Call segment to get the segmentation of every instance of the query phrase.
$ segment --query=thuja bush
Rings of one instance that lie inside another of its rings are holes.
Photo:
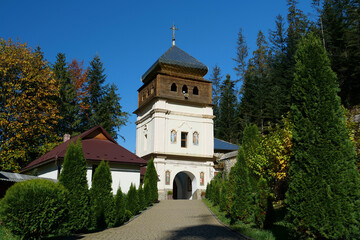
[[[125,197],[121,190],[121,188],[119,185],[114,201],[114,227],[119,226],[123,224],[125,219],[125,208],[126,204]]]
[[[249,171],[245,160],[245,156],[243,148],[241,147],[238,152],[237,161],[233,168],[234,186],[232,194],[232,203],[230,211],[231,223],[235,223],[238,219],[244,223],[253,223],[254,219],[253,208],[254,208],[253,204],[254,202],[252,196],[252,191],[250,182]]]
[[[308,37],[303,37],[299,43],[295,56],[296,66],[293,85],[291,91],[292,98],[291,115],[294,126],[293,135],[293,157],[290,163],[290,177],[289,188],[285,197],[288,213],[287,218],[295,238],[342,239],[360,239],[360,208],[359,204],[360,194],[360,179],[356,164],[356,155],[353,143],[350,140],[345,124],[344,114],[338,94],[339,90],[337,78],[331,67],[327,54],[319,38],[311,33]]]
[[[90,191],[91,200],[92,222],[92,226],[98,229],[102,229],[114,224],[114,214],[113,216],[114,201],[112,191],[112,179],[110,170],[109,166],[107,162],[101,161],[100,165],[96,169],[93,178],[92,187]]]
[[[141,184],[138,190],[139,207],[139,211],[141,211],[145,209],[146,208],[145,195],[144,190],[142,186],[142,184]]]
[[[78,140],[76,144],[70,143],[67,149],[65,156],[63,167],[59,180],[68,191],[68,196],[69,222],[69,226],[71,229],[71,231],[81,231],[87,229],[89,225],[90,221],[90,203],[88,185],[86,173],[87,169],[86,165],[86,161],[83,154],[82,147],[80,140]]]
[[[146,171],[144,178],[144,187],[146,202],[150,205],[153,203],[158,201],[158,187],[157,189],[158,176],[154,165],[154,161],[152,158],[148,163]]]
[[[133,215],[136,215],[139,211],[139,200],[136,188],[134,184],[132,182],[129,189],[129,190],[127,194],[126,209],[130,211]]]
[[[35,179],[17,183],[8,189],[5,196],[0,203],[0,220],[4,226],[14,234],[19,236],[24,239],[38,239],[51,234],[67,233],[68,211],[66,201],[66,189],[61,185],[48,180],[40,179]]]

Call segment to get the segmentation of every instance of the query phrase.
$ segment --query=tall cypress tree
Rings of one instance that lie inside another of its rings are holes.
[[[338,85],[336,77],[330,66],[330,62],[319,38],[315,37],[312,33],[300,41],[296,55],[296,69],[294,83],[291,90],[292,98],[291,116],[294,125],[293,140],[293,158],[290,165],[290,178],[289,189],[286,195],[286,203],[288,207],[288,220],[297,237],[304,237],[328,239],[359,239],[360,235],[359,214],[360,186],[360,180],[356,165],[356,159],[354,147],[349,138],[345,125],[344,113],[338,95]]]
[[[100,229],[105,228],[112,225],[114,221],[113,210],[114,205],[114,201],[112,191],[112,180],[110,168],[107,162],[101,160],[101,162],[94,172],[92,186],[90,190],[91,202],[91,208],[93,216],[92,219],[92,223],[94,227]]]
[[[58,82],[60,87],[59,88],[60,97],[58,98],[59,113],[62,118],[58,120],[58,125],[57,132],[60,137],[66,133],[72,135],[78,133],[78,129],[80,124],[79,111],[79,107],[76,100],[77,94],[76,96],[75,84],[70,76],[66,62],[66,58],[64,53],[57,53],[56,61],[52,68],[54,73],[55,78]]]
[[[223,140],[231,142],[237,142],[236,127],[236,105],[237,101],[234,90],[234,82],[230,79],[230,75],[228,74],[221,87],[221,95],[219,112],[218,129],[215,129],[215,136]]]
[[[72,231],[80,231],[84,230],[89,226],[90,220],[90,215],[89,206],[90,208],[88,185],[86,174],[87,170],[86,161],[82,149],[81,141],[79,139],[76,144],[70,143],[67,149],[64,160],[63,169],[59,177],[59,181],[68,189],[69,211],[70,220],[69,221],[69,225]]]
[[[230,210],[231,222],[234,223],[238,220],[242,221],[244,223],[251,223],[254,221],[253,208],[253,202],[251,194],[251,186],[249,177],[249,173],[245,157],[244,150],[241,146],[239,149],[236,163],[232,169],[233,173],[232,177],[234,178],[234,188],[232,192],[232,203]]]
[[[148,205],[150,205],[153,203],[158,201],[158,186],[157,188],[158,177],[154,164],[154,160],[152,159],[148,162],[146,172],[144,178],[144,186],[145,198]]]

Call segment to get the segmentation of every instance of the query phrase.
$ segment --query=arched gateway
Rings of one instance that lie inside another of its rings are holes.
[[[146,160],[153,158],[159,181],[158,180],[159,199],[167,199],[171,190],[174,199],[200,199],[201,193],[205,191],[207,183],[213,178],[214,174],[213,164],[214,156],[213,116],[211,92],[211,82],[203,79],[209,69],[205,65],[174,45],[157,60],[145,73],[141,79],[143,84],[138,91],[138,108],[135,112],[137,116],[136,154]]]

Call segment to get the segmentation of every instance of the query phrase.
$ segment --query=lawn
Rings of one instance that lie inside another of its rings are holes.
[[[218,206],[213,206],[211,202],[207,199],[203,199],[204,202],[209,208],[217,217],[219,220],[231,228],[253,239],[258,240],[285,240],[289,239],[288,229],[286,227],[284,219],[286,213],[285,208],[281,205],[275,207],[275,221],[273,227],[270,229],[266,230],[255,228],[251,226],[239,223],[230,226],[230,219],[226,217],[225,212],[220,211]]]

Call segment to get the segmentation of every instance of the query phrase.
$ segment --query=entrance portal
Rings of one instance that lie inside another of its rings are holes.
[[[195,176],[191,173],[189,172],[183,171],[176,174],[176,175],[173,182],[173,199],[192,199],[194,193],[196,192],[197,188],[196,180]]]

